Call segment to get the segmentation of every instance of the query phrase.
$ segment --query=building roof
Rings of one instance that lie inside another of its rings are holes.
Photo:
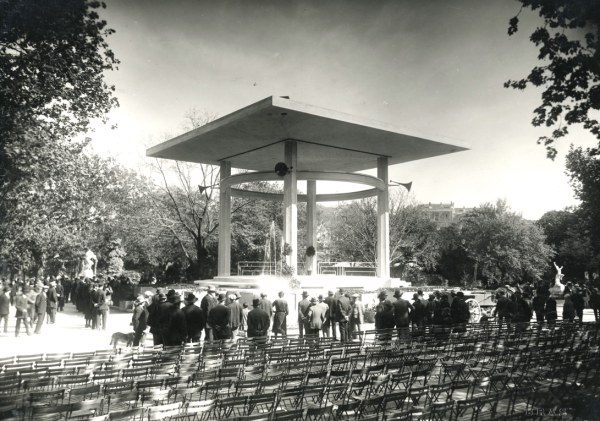
[[[428,136],[400,127],[305,104],[281,97],[269,97],[179,136],[147,149],[146,155],[152,157],[216,165],[225,160],[230,161],[233,168],[261,171],[273,170],[277,162],[283,161],[285,140],[298,140],[298,159],[297,170],[310,171],[341,171],[350,172],[376,168],[378,156],[387,156],[391,165],[468,150],[468,145],[464,142],[436,136]]]

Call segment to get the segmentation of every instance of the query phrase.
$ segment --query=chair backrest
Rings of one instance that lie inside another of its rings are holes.
[[[134,420],[136,419],[141,421],[146,413],[147,408],[139,407],[141,408],[137,408],[120,411],[110,412],[110,421],[125,420]]]
[[[135,381],[125,381],[123,382],[113,382],[104,384],[104,395],[106,395],[124,392],[129,392],[134,389]]]
[[[304,416],[305,409],[301,408],[299,409],[295,409],[283,411],[275,412],[274,415],[273,420],[278,421],[301,421]]]
[[[269,421],[272,419],[273,415],[273,411],[269,411],[271,412],[266,412],[253,415],[248,415],[235,417],[233,421],[251,421],[264,420]]]
[[[168,417],[169,418],[176,415],[180,415],[182,408],[182,402],[167,404],[154,406],[149,409],[148,416],[148,420],[161,420]]]
[[[100,393],[101,385],[93,385],[91,386],[75,388],[70,389],[69,396],[70,401],[74,396],[81,396],[83,400],[86,400],[86,396],[91,399],[95,394],[97,398]]]

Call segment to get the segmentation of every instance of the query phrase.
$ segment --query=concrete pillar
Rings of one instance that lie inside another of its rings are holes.
[[[378,191],[377,200],[378,215],[377,222],[377,274],[379,278],[389,279],[390,277],[389,219],[388,184],[388,157],[379,157],[377,161],[377,177],[384,181],[384,191]]]
[[[297,165],[297,145],[296,141],[288,140],[285,144],[284,161],[288,168],[292,168],[284,178],[284,199],[283,203],[284,209],[284,228],[283,232],[284,242],[289,244],[292,249],[292,253],[286,257],[286,263],[291,266],[297,268],[297,179],[296,175]]]
[[[218,257],[218,276],[230,276],[231,264],[231,188],[220,188],[219,230]],[[221,180],[231,175],[231,163],[228,161],[221,161],[220,166],[220,178]]]
[[[307,180],[307,222],[306,241],[307,247],[312,246],[317,250],[317,219],[316,196],[316,181]],[[308,269],[312,270],[311,274],[315,276],[317,269],[317,257],[316,255],[312,257],[306,256],[306,263],[305,267],[308,275]]]

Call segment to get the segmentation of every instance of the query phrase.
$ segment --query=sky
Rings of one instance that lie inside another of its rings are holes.
[[[98,123],[95,132],[90,135],[95,152],[116,155],[126,166],[136,166],[150,138],[155,143],[181,130],[185,113],[192,108],[223,116],[272,95],[288,95],[292,100],[376,120],[428,134],[463,140],[471,146],[469,151],[391,166],[390,180],[413,183],[413,192],[420,203],[453,203],[459,207],[471,207],[503,197],[527,219],[538,219],[546,212],[577,204],[563,169],[570,142],[583,147],[595,144],[593,137],[581,129],[570,129],[571,135],[556,146],[559,152],[554,162],[546,158],[545,147],[535,144],[538,137],[550,134],[552,129],[532,127],[533,110],[540,104],[541,89],[529,88],[522,92],[503,88],[504,81],[523,78],[538,64],[537,49],[528,37],[543,20],[528,9],[520,13],[520,30],[510,38],[507,33],[509,19],[518,14],[521,4],[514,0],[388,1],[284,1],[178,0],[169,2],[154,0],[109,0],[101,15],[116,32],[107,41],[121,63],[118,71],[106,73],[107,83],[115,85],[120,107],[110,113],[111,122],[119,125],[115,131]],[[362,189],[330,184],[318,185],[318,193]]]

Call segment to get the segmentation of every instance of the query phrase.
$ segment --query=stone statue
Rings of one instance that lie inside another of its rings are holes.
[[[85,255],[82,262],[82,270],[79,276],[83,276],[86,278],[93,278],[95,275],[97,262],[97,258],[95,254],[90,250],[88,250]]]
[[[553,262],[555,267],[557,271],[557,273],[555,277],[555,284],[560,284],[564,276],[562,273],[562,268],[565,266],[560,267],[554,262]]]
[[[564,275],[562,274],[562,270],[564,266],[560,267],[554,262],[553,262],[555,267],[557,271],[557,273],[555,277],[555,281],[554,285],[551,286],[549,290],[550,294],[555,298],[562,298],[562,293],[563,295],[565,287],[561,282]]]

